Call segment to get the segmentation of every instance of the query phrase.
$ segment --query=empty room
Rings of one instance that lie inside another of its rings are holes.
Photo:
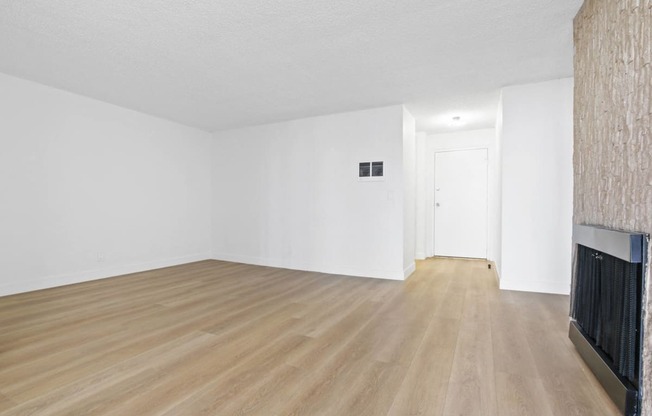
[[[117,415],[548,416],[652,416],[652,337],[649,235],[652,231],[652,0],[330,1],[0,0],[0,415]]]

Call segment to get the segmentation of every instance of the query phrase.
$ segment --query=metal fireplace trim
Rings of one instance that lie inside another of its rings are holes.
[[[638,414],[638,406],[639,402],[638,391],[630,382],[619,375],[606,363],[608,359],[601,350],[594,347],[592,342],[576,322],[572,321],[569,328],[569,337],[575,346],[580,355],[594,374],[619,410],[626,416],[634,416]]]
[[[609,364],[610,360],[600,348],[596,347],[594,343],[578,324],[575,320],[571,319],[569,330],[569,337],[580,355],[594,374],[618,408],[626,416],[639,416],[641,398],[638,389],[629,381],[618,374]],[[601,226],[573,224],[573,245],[581,245],[605,253],[631,263],[642,264],[642,289],[646,286],[647,260],[647,248],[651,237],[647,234],[609,229]],[[639,342],[642,349],[644,339],[643,316],[639,329]],[[638,374],[642,374],[643,359],[640,356]]]
[[[633,233],[608,229],[603,227],[575,224],[573,228],[573,242],[616,257],[631,263],[642,263],[645,257],[644,246],[644,242],[648,236],[641,233]]]

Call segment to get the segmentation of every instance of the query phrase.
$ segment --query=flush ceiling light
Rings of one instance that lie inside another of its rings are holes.
[[[464,125],[464,123],[461,118],[460,116],[454,116],[449,123],[450,126],[452,127],[456,127]]]
[[[483,119],[484,115],[476,111],[466,111],[457,109],[453,111],[443,113],[433,116],[430,120],[431,124],[434,129],[442,129],[442,131],[457,130],[468,127],[470,125],[475,125],[478,119]]]

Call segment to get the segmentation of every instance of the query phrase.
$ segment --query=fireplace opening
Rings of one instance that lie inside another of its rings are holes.
[[[579,225],[574,227],[573,239],[576,246],[574,286],[569,335],[580,354],[624,415],[638,415],[640,404],[641,345],[643,336],[642,317],[642,295],[644,284],[648,236],[641,233],[629,233],[597,227]]]

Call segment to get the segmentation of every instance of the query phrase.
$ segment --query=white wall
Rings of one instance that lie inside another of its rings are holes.
[[[572,78],[505,88],[502,93],[502,257],[500,287],[505,289],[568,294],[570,290],[572,213],[573,85]]]
[[[496,235],[498,231],[497,214],[499,203],[497,195],[497,190],[499,179],[496,173],[496,135],[494,129],[481,129],[429,135],[425,136],[419,133],[417,153],[419,154],[417,168],[418,176],[422,178],[421,183],[421,191],[417,195],[417,205],[421,207],[420,214],[417,218],[417,229],[416,233],[419,259],[423,253],[427,258],[434,255],[434,167],[435,153],[439,151],[444,151],[468,149],[487,149],[488,159],[488,204],[489,208],[488,217],[488,226],[487,257],[491,260],[495,259],[496,247]]]
[[[416,224],[415,235],[416,242],[415,249],[415,257],[418,259],[424,259],[428,257],[426,247],[426,241],[425,230],[427,214],[426,200],[427,188],[425,168],[427,155],[426,152],[426,146],[427,134],[424,132],[416,132],[416,211],[415,226]]]
[[[496,130],[489,129],[428,136],[414,133],[414,120],[402,105],[312,118],[210,134],[188,127],[9,76],[0,74],[0,199],[0,295],[26,291],[215,257],[221,259],[332,273],[402,279],[411,273],[414,258],[433,255],[434,198],[434,153],[439,150],[487,148],[490,160],[488,258],[497,262],[503,288],[568,294],[570,283],[572,197],[572,78],[503,89]],[[385,160],[384,181],[358,181],[357,162]]]
[[[388,107],[291,121],[215,133],[213,145],[213,257],[219,259],[321,272],[396,279],[404,279],[403,120],[403,106]],[[358,181],[358,162],[379,160],[385,161],[385,177],[383,181]]]
[[[492,259],[496,267],[496,276],[500,279],[502,267],[502,201],[503,197],[502,192],[502,151],[503,121],[503,109],[502,92],[501,94],[497,114],[495,132],[496,137],[495,142],[494,174],[495,184],[494,190],[495,194],[495,202],[493,215],[491,219],[495,232],[491,242],[493,249],[493,255]]]
[[[0,74],[0,295],[21,292],[208,258],[210,249],[210,134],[198,130],[34,83]]]
[[[403,261],[404,275],[406,278],[415,271],[416,245],[416,142],[415,119],[406,109],[403,109],[403,161],[404,183],[403,194],[404,208],[404,243],[403,241],[404,250]]]

